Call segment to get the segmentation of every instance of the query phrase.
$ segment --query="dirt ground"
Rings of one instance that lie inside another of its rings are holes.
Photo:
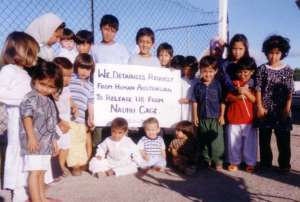
[[[267,171],[259,171],[253,174],[250,174],[243,171],[231,172],[224,170],[218,172],[213,170],[208,169],[200,170],[196,175],[187,177],[179,175],[171,171],[166,173],[151,172],[144,176],[135,175],[120,177],[109,177],[97,179],[86,173],[79,177],[68,177],[57,183],[50,185],[48,191],[48,195],[60,199],[65,202],[96,202],[100,201],[115,202],[136,202],[147,202],[174,201],[178,202],[191,201],[216,202],[242,202],[253,201],[276,202],[293,202],[300,201],[300,126],[295,126],[292,135],[292,161],[291,159],[292,168],[291,172],[285,175],[279,174],[276,170],[277,160],[277,153],[275,151],[273,165],[275,165],[274,169]],[[0,201],[10,201],[10,193],[4,190],[0,190]],[[273,137],[273,151],[276,150],[276,145]]]

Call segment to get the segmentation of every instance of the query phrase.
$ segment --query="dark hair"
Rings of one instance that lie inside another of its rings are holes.
[[[103,26],[108,25],[113,28],[116,29],[117,32],[119,28],[119,22],[117,18],[117,17],[114,16],[114,15],[106,14],[108,15],[104,15],[101,19],[100,24],[100,30]]]
[[[63,34],[60,40],[74,40],[75,38],[74,32],[70,29],[68,28],[64,28]]]
[[[39,49],[39,45],[38,44],[34,38],[28,34],[24,32],[20,32],[14,31],[8,35],[4,44],[1,55],[1,58],[4,64],[14,64],[25,67],[29,67],[35,65],[37,61]]]
[[[176,129],[177,131],[181,131],[181,132],[189,137],[193,137],[195,135],[195,131],[193,125],[190,121],[180,121],[180,122],[176,124]]]
[[[262,50],[266,56],[272,49],[278,48],[282,54],[281,57],[281,59],[285,58],[288,54],[290,49],[289,39],[287,38],[285,38],[279,35],[271,35],[273,36],[269,36],[263,43]]]
[[[155,117],[151,117],[147,119],[143,122],[143,126],[144,128],[149,124],[157,124],[158,128],[159,126],[159,122]]]
[[[185,57],[182,55],[175,55],[172,59],[170,63],[171,63],[170,66],[176,69],[182,69]]]
[[[58,57],[54,58],[53,62],[61,68],[63,69],[67,69],[69,70],[73,68],[73,66],[72,62],[68,59],[64,57]]]
[[[74,73],[78,74],[78,68],[82,68],[86,69],[91,70],[91,75],[94,70],[95,66],[94,60],[93,62],[93,58],[90,54],[84,53],[82,53],[78,55],[75,60],[74,65]]]
[[[182,67],[182,71],[183,69],[183,68],[188,66],[189,67],[191,68],[192,72],[192,77],[194,77],[198,69],[198,62],[196,57],[192,56],[186,56],[184,59]]]
[[[116,117],[118,118],[113,119],[111,125],[111,130],[116,129],[120,129],[124,130],[124,132],[128,130],[128,121],[127,123],[126,119],[120,117]]]
[[[173,57],[173,48],[169,43],[165,42],[163,43],[162,43],[158,46],[157,51],[157,57],[159,57],[160,52],[164,50],[167,51],[170,56]]]
[[[155,41],[155,37],[154,33],[152,29],[148,27],[142,27],[144,28],[140,28],[137,33],[136,36],[136,43],[138,44],[139,39],[144,36],[149,36],[151,39],[153,44]]]
[[[232,53],[232,51],[233,47],[236,42],[242,42],[245,47],[245,53],[243,57],[250,57],[249,54],[249,47],[247,37],[243,34],[235,34],[230,41],[229,45],[228,58],[230,61],[234,60]]]
[[[64,29],[66,25],[64,21],[63,23],[62,23],[57,27],[55,31],[58,31],[60,29]]]
[[[199,63],[199,69],[202,69],[210,67],[214,69],[214,70],[218,70],[218,61],[216,57],[212,56],[206,56],[202,57]]]
[[[255,72],[257,68],[257,66],[255,60],[251,57],[247,58],[241,58],[236,65],[236,69],[235,69],[236,71],[234,72],[238,73],[239,71],[246,70],[253,71]]]
[[[93,44],[94,42],[94,37],[92,32],[87,30],[81,30],[77,32],[75,38],[75,43],[78,44],[85,44],[83,43]]]
[[[55,87],[56,87],[58,92],[60,93],[62,91],[63,87],[63,74],[61,69],[53,62],[48,62],[44,60],[39,60],[38,64],[33,68],[32,75],[32,81],[30,82],[34,83],[34,81],[39,80],[48,79],[46,78],[53,79],[54,81]]]

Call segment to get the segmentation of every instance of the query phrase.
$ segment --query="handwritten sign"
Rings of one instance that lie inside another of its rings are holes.
[[[180,78],[180,72],[177,70],[170,70],[165,68],[131,65],[107,64],[97,64],[94,76],[95,106],[95,122],[96,126],[107,126],[115,117],[124,117],[128,122],[130,127],[140,127],[145,119],[152,117],[156,117],[159,121],[161,127],[170,127],[180,120],[180,105],[178,101],[181,95]]]

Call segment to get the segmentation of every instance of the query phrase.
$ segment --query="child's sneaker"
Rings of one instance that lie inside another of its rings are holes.
[[[246,172],[250,173],[254,173],[255,171],[255,167],[250,165],[247,165],[245,169]]]
[[[233,172],[238,171],[238,166],[233,164],[230,164],[228,167],[228,171]]]

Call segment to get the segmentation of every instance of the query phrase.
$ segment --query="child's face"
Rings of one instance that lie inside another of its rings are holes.
[[[246,50],[244,44],[242,42],[238,41],[234,43],[231,52],[232,50],[232,55],[235,60],[237,61],[241,59],[244,55]]]
[[[253,71],[249,70],[244,69],[246,70],[241,70],[237,72],[237,74],[238,78],[244,82],[248,81],[250,80],[252,75],[253,75]]]
[[[167,50],[161,50],[158,57],[160,62],[161,66],[167,66],[169,65],[172,58],[173,57],[169,54]]]
[[[66,40],[61,40],[60,43],[62,47],[66,49],[71,50],[74,48],[74,40],[70,39],[64,39]]]
[[[105,43],[109,43],[113,42],[116,35],[117,31],[116,29],[107,24],[108,25],[105,25],[101,27],[102,41]]]
[[[209,82],[213,81],[214,78],[217,72],[217,70],[216,70],[209,66],[210,67],[205,67],[200,69],[200,73],[201,77],[202,78],[204,82]]]
[[[50,47],[51,46],[59,41],[63,34],[63,29],[59,29],[55,31],[49,39],[47,43]]]
[[[86,53],[88,54],[89,53],[91,48],[91,44],[85,42],[85,43],[80,44],[76,44],[76,47],[79,54]]]
[[[178,130],[176,130],[176,138],[179,139],[187,139],[187,137],[182,131]]]
[[[55,83],[54,79],[53,79],[45,78],[47,79],[39,80],[34,81],[34,89],[36,89],[39,93],[40,94],[44,96],[46,96],[51,95],[56,93],[57,89],[55,85]]]
[[[192,68],[189,66],[184,66],[182,72],[183,70],[183,77],[186,78],[191,78],[192,74]]]
[[[78,73],[77,71],[79,78],[84,80],[89,78],[91,73],[91,69],[81,68],[79,66],[78,71]]]
[[[73,71],[73,69],[63,69],[65,68],[62,69],[63,75],[63,81],[64,87],[69,85]]]
[[[267,58],[269,62],[270,65],[273,65],[279,63],[281,61],[282,53],[278,48],[274,48],[270,50],[267,54]]]
[[[143,55],[147,56],[151,55],[151,49],[153,45],[153,42],[150,36],[141,36],[138,40],[138,45],[140,50],[140,54]]]
[[[145,132],[148,138],[153,139],[155,139],[160,131],[160,130],[159,126],[155,123],[150,123],[146,125],[145,128]]]
[[[124,136],[124,135],[128,132],[123,129],[119,128],[113,128],[111,132],[111,136],[112,140],[116,141],[120,141]]]

